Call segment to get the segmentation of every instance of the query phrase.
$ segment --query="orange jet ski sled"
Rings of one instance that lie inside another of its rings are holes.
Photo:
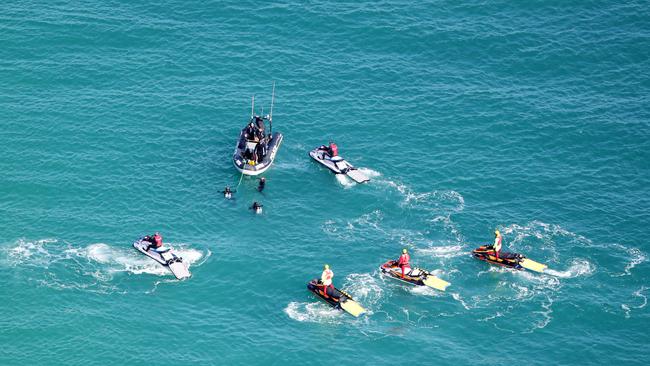
[[[307,285],[308,290],[312,292],[317,296],[335,308],[345,311],[354,316],[358,317],[367,311],[351,297],[347,292],[334,288],[328,288],[327,297],[324,296],[323,286],[320,280],[316,279],[312,279]]]
[[[484,245],[473,250],[472,255],[478,259],[492,264],[519,270],[527,269],[536,272],[543,273],[547,266],[547,265],[536,262],[519,253],[501,252],[498,259],[496,257],[493,249],[491,245]]]
[[[439,278],[427,271],[416,267],[408,268],[403,277],[401,269],[395,260],[389,260],[380,266],[380,270],[382,274],[388,277],[404,282],[417,286],[427,286],[444,292],[450,283]]]

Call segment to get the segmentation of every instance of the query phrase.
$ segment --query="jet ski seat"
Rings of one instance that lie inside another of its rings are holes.
[[[332,297],[336,299],[340,299],[343,295],[339,290],[335,288],[333,289],[329,287],[328,288],[327,292],[328,296]]]
[[[423,275],[424,273],[423,271],[417,268],[412,268],[407,274],[408,276],[413,277],[418,277]]]
[[[518,259],[519,255],[518,253],[506,252],[501,252],[499,256],[500,258],[505,259],[512,259],[510,260]]]

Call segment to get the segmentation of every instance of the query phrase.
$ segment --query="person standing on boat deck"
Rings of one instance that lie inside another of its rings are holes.
[[[405,275],[405,273],[408,268],[410,271],[410,263],[409,265],[410,260],[410,256],[406,248],[404,248],[401,255],[400,256],[397,264],[401,269],[401,275],[403,279]]]
[[[263,139],[256,145],[254,153],[256,156],[256,161],[262,161],[267,152],[266,145],[266,144]]]
[[[494,252],[496,259],[499,260],[499,256],[502,248],[502,237],[499,230],[495,230],[495,240],[492,249]]]
[[[257,128],[260,132],[262,137],[264,136],[265,128],[264,120],[263,118],[259,116],[255,116],[255,123],[257,127]]]
[[[332,279],[334,275],[328,264],[324,264],[324,269],[321,276],[321,282],[323,286],[324,297],[327,298],[330,296],[327,293],[328,288],[332,288],[332,292],[334,290],[334,286],[332,284]]]
[[[247,140],[255,141],[259,140],[257,128],[253,122],[250,122],[248,126],[245,131],[245,136]]]

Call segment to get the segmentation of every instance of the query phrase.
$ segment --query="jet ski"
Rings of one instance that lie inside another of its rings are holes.
[[[327,168],[336,174],[341,174],[346,175],[356,182],[359,183],[364,183],[370,181],[368,177],[355,167],[340,156],[331,156],[326,146],[322,145],[310,151],[309,154],[313,159]]]
[[[268,170],[272,164],[283,139],[283,135],[278,132],[272,133],[272,117],[274,94],[274,89],[273,91],[270,115],[261,116],[254,114],[254,96],[253,98],[250,122],[241,130],[233,155],[233,164],[240,173],[253,176],[261,174]],[[268,131],[266,128],[267,121],[269,126]]]
[[[328,288],[328,298],[324,297],[323,287],[321,281],[317,279],[312,279],[307,285],[308,290],[312,292],[320,298],[335,308],[346,311],[348,313],[356,317],[361,315],[367,311],[359,304],[347,293],[341,290],[334,288]]]
[[[389,260],[380,266],[380,270],[382,274],[388,277],[404,282],[417,286],[427,286],[444,292],[450,283],[439,278],[427,271],[416,267],[409,268],[405,273],[403,279],[401,269],[395,260]]]
[[[187,263],[185,263],[181,257],[177,256],[171,248],[164,252],[160,253],[151,248],[147,250],[151,243],[143,238],[141,238],[133,243],[134,248],[143,254],[149,257],[164,266],[168,267],[177,279],[185,279],[191,277]]]
[[[484,245],[473,250],[471,255],[480,260],[485,261],[491,264],[497,265],[510,268],[517,270],[522,270],[526,269],[541,273],[547,268],[547,265],[536,262],[519,253],[501,252],[498,259],[495,256],[491,245]]]

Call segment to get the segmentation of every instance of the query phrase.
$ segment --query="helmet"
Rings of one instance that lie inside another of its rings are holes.
[[[496,236],[500,236],[501,235],[499,230],[495,230],[495,232],[494,232]]]
[[[402,253],[405,254],[409,251],[405,248],[403,248]]]
[[[324,267],[325,270],[328,270],[330,268],[328,264],[325,264]]]

